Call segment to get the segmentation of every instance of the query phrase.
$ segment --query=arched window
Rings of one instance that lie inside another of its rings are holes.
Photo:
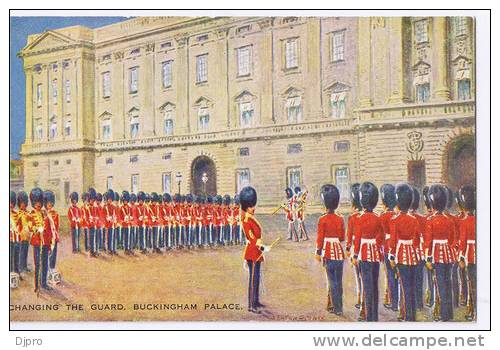
[[[139,134],[139,128],[140,126],[139,117],[136,113],[136,115],[133,115],[130,119],[130,137],[133,139],[137,138]]]
[[[106,118],[101,121],[101,138],[104,140],[110,140],[112,135],[111,123],[111,119],[110,118]]]
[[[57,117],[53,116],[50,121],[49,132],[49,139],[53,139],[56,138],[57,134],[57,123],[56,118]]]
[[[254,125],[255,117],[255,109],[254,104],[255,96],[247,91],[243,91],[242,93],[237,96],[235,100],[237,105],[238,112],[239,118],[239,123],[242,128],[248,127],[252,127]]]

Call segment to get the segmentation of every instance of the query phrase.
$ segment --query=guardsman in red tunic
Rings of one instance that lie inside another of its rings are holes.
[[[419,235],[419,222],[415,217],[408,213],[413,201],[413,188],[406,184],[398,184],[395,190],[397,202],[397,206],[399,211],[390,222],[389,258],[392,269],[396,271],[400,280],[401,290],[401,319],[405,321],[416,321],[416,304],[415,300],[416,290],[416,271],[421,259],[419,255],[420,238]]]
[[[354,230],[356,226],[358,218],[362,211],[359,192],[360,184],[356,183],[351,186],[351,204],[353,212],[348,219],[348,224],[346,234],[346,250],[348,257],[351,257],[351,252],[352,244],[354,240]],[[353,265],[353,269],[356,285],[356,294],[357,300],[355,306],[356,308],[361,309],[362,284],[360,275],[359,270],[359,265]]]
[[[240,214],[240,207],[239,194],[238,194],[234,196],[234,197],[232,209],[232,230],[234,237],[236,246],[242,244],[241,229],[240,225],[241,221]]]
[[[137,209],[138,220],[139,232],[139,244],[142,255],[147,253],[146,245],[147,215],[147,209],[144,203],[145,199],[145,193],[141,190],[137,195],[138,202]]]
[[[460,223],[459,230],[459,245],[460,267],[466,271],[468,288],[467,303],[467,310],[466,319],[470,321],[474,320],[476,316],[476,302],[477,298],[476,279],[476,235],[475,226],[476,222],[474,213],[476,206],[476,192],[474,186],[466,185],[459,190],[459,198],[461,205],[465,212],[465,215]]]
[[[295,207],[295,199],[293,191],[291,188],[287,187],[285,190],[286,198],[287,201],[285,206],[283,208],[285,212],[286,218],[288,223],[288,227],[287,232],[288,232],[288,236],[287,240],[293,240],[298,242],[299,240],[296,230],[295,225],[294,209]]]
[[[10,208],[10,216],[9,214],[10,221],[9,228],[10,250],[10,273],[14,272],[20,275],[20,267],[19,269],[20,261],[20,237],[17,225],[17,211],[15,210],[17,199],[15,191],[10,191],[10,200],[9,204]]]
[[[423,289],[424,278],[425,264],[425,259],[423,247],[425,227],[427,218],[417,212],[420,206],[420,194],[417,188],[413,187],[413,201],[411,207],[410,214],[416,218],[419,224],[418,228],[419,244],[418,249],[419,263],[417,266],[416,277],[415,300],[416,309],[419,310],[423,309],[423,296],[424,298]]]
[[[443,213],[446,216],[454,223],[455,227],[455,236],[453,240],[452,248],[454,253],[457,258],[458,256],[458,243],[459,225],[460,217],[452,213],[452,209],[455,196],[453,191],[447,186],[444,186],[447,195],[447,199],[446,208]],[[451,272],[452,277],[452,298],[454,307],[459,307],[460,293],[459,271],[458,260],[453,264]]]
[[[386,277],[386,288],[384,296],[384,307],[397,311],[399,306],[399,284],[396,272],[391,266],[389,256],[390,228],[390,220],[395,216],[394,208],[396,205],[396,194],[394,185],[390,184],[385,184],[381,186],[380,192],[384,210],[380,215],[380,219],[384,234],[384,257]]]
[[[303,192],[299,186],[296,186],[294,190],[295,194],[294,199],[296,217],[298,229],[300,233],[299,240],[305,240],[305,241],[309,240],[308,234],[305,225],[305,217],[306,203],[308,191]]]
[[[193,217],[194,237],[194,244],[198,247],[202,247],[202,241],[203,219],[203,208],[202,210],[203,197],[199,196],[197,196],[195,200],[195,204],[193,210],[192,219]]]
[[[161,250],[159,248],[159,242],[161,222],[161,216],[159,202],[159,195],[155,192],[151,192],[151,202],[150,209],[151,217],[150,215],[151,220],[152,242],[152,250],[154,253],[161,254]]]
[[[130,231],[130,248],[132,252],[138,248],[138,225],[139,227],[138,221],[137,200],[137,196],[135,193],[131,193],[130,196],[130,204],[129,202],[131,219],[130,224],[131,224]]]
[[[193,206],[193,203],[194,199],[192,194],[186,194],[185,213],[186,235],[186,245],[188,249],[194,248],[193,247],[194,224]]]
[[[164,235],[164,229],[166,225],[165,217],[164,214],[165,214],[164,210],[165,206],[163,202],[163,196],[162,194],[158,194],[158,202],[157,206],[158,224],[158,251],[161,255],[162,254],[162,250],[165,246]]]
[[[80,252],[80,231],[82,227],[82,223],[81,210],[78,206],[78,193],[73,191],[70,195],[71,206],[68,209],[68,214],[67,214],[70,226],[72,242],[72,252],[75,253]]]
[[[54,208],[55,202],[55,194],[51,191],[44,191],[44,205],[46,213],[44,225],[45,236],[50,237],[51,246],[50,244],[49,267],[49,271],[54,272],[56,267],[58,246],[60,240],[59,231],[59,216],[57,212]]]
[[[461,221],[465,218],[466,214],[466,210],[463,208],[463,204],[460,198],[459,190],[454,195],[457,203],[458,213],[455,217],[456,219],[455,221],[456,225],[455,249],[457,257],[461,256],[460,255],[460,227]],[[458,261],[457,264],[459,287],[460,296],[459,297],[459,302],[461,306],[467,306],[468,285],[466,273],[465,269],[460,267],[460,261]]]
[[[204,214],[206,225],[207,239],[207,243],[211,248],[215,243],[215,231],[214,220],[215,216],[213,202],[213,197],[210,195],[207,196],[207,201]]]
[[[164,213],[163,211],[164,219],[164,239],[166,251],[167,250],[173,249],[174,230],[175,229],[174,222],[172,203],[172,199],[170,193],[164,193],[163,196]]]
[[[230,245],[233,243],[232,240],[232,235],[230,222],[231,210],[231,204],[232,200],[230,196],[226,194],[223,198],[222,215],[223,236],[225,245]]]
[[[360,188],[360,201],[364,211],[358,218],[354,233],[355,237],[354,240],[353,265],[359,264],[363,289],[362,302],[365,308],[365,313],[361,312],[359,316],[364,317],[366,321],[378,321],[378,305],[379,299],[378,282],[380,263],[383,259],[383,253],[384,235],[380,219],[373,211],[377,204],[378,200],[378,190],[376,186],[370,182],[364,182]]]
[[[132,255],[132,252],[130,248],[130,230],[132,218],[131,213],[131,209],[129,205],[130,199],[130,195],[128,191],[123,191],[121,199],[122,204],[118,209],[118,220],[121,228],[124,253],[127,255]]]
[[[151,249],[153,247],[152,242],[152,227],[153,223],[152,220],[151,199],[151,195],[147,193],[145,193],[145,199],[144,203],[146,210],[146,247],[147,249]]]
[[[259,309],[266,306],[260,303],[259,296],[260,272],[261,264],[264,260],[263,253],[270,251],[270,247],[263,244],[262,229],[254,214],[257,201],[257,193],[253,187],[248,186],[243,188],[240,193],[241,212],[242,222],[242,229],[247,239],[247,243],[244,250],[244,258],[247,264],[249,272],[248,301],[248,312],[260,313]]]
[[[97,236],[99,216],[99,207],[97,203],[97,193],[94,188],[90,188],[88,192],[89,194],[89,210],[90,214],[88,218],[89,226],[89,232],[90,254],[91,257],[95,257],[99,256],[97,248]]]
[[[222,205],[223,199],[221,195],[216,195],[214,199],[214,218],[215,236],[215,240],[218,246],[219,245],[223,245],[224,243],[223,230],[223,214]]]
[[[446,189],[440,185],[432,185],[429,190],[429,197],[435,214],[428,218],[424,238],[424,246],[427,263],[427,269],[434,269],[436,293],[434,308],[438,310],[440,320],[445,321],[449,321],[453,319],[452,287],[451,284],[451,268],[457,259],[452,248],[455,235],[455,225],[453,221],[443,214],[446,207],[447,199]]]
[[[30,199],[32,208],[31,217],[32,222],[31,224],[32,232],[30,244],[33,246],[33,254],[35,270],[34,276],[35,282],[35,293],[40,292],[40,287],[47,290],[52,290],[47,284],[48,263],[50,244],[51,246],[51,236],[47,236],[48,232],[44,230],[45,226],[45,215],[42,210],[43,202],[43,191],[39,188],[34,188],[30,193]]]
[[[30,214],[27,209],[28,203],[28,196],[25,191],[18,192],[17,201],[18,208],[17,217],[17,222],[18,232],[20,236],[21,243],[20,248],[20,257],[19,268],[21,273],[25,272],[29,272],[27,261],[30,242],[31,236],[31,218]]]
[[[104,207],[103,196],[101,193],[97,193],[96,199],[96,203],[98,207],[97,233],[97,239],[96,237],[97,245],[97,251],[100,252],[104,250],[105,250],[104,239],[104,234],[105,218]]]
[[[90,215],[89,200],[89,195],[87,192],[83,192],[82,195],[82,205],[80,209],[80,211],[82,218],[81,226],[84,234],[84,244],[85,252],[88,252],[89,248],[89,219]]]
[[[319,218],[318,224],[316,248],[316,259],[319,261],[323,260],[323,265],[326,271],[328,282],[328,294],[327,311],[340,316],[343,312],[343,305],[342,301],[343,295],[342,278],[345,255],[341,244],[345,238],[345,231],[343,218],[335,213],[339,203],[340,195],[338,188],[330,184],[322,185],[321,192],[321,196],[327,212]]]
[[[107,242],[107,250],[108,254],[113,255],[117,255],[116,248],[116,239],[115,234],[116,236],[117,218],[116,208],[113,203],[114,199],[114,191],[110,189],[105,195],[106,204],[104,205],[105,219],[105,226]]]
[[[426,289],[425,298],[425,303],[428,307],[432,307],[434,305],[435,287],[434,279],[434,275],[432,270],[425,268]],[[425,219],[425,223],[423,229],[424,237],[425,239],[425,230],[427,223],[427,219],[434,214],[431,204],[429,196],[429,187],[425,186],[422,191],[426,212],[424,215]],[[425,250],[423,247],[423,257],[425,260]]]

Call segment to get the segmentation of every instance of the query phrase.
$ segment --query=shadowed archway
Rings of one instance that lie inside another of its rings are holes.
[[[474,185],[476,181],[475,167],[476,163],[476,157],[474,137],[473,135],[465,135],[457,137],[450,142],[447,148],[446,157],[446,167],[447,175],[445,179],[449,186],[454,189],[457,189],[466,184]]]
[[[216,167],[214,161],[210,158],[204,155],[202,155],[194,159],[191,166],[191,193],[198,195],[202,195],[206,193],[208,195],[213,195],[217,194]],[[202,179],[205,172],[207,176],[207,181],[205,185]]]

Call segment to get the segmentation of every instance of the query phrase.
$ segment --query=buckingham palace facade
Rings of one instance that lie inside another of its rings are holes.
[[[139,17],[96,29],[74,26],[31,35],[18,55],[23,59],[26,83],[26,134],[21,153],[24,163],[24,183],[27,190],[36,185],[53,190],[61,202],[73,191],[80,192],[93,185],[99,192],[107,189],[137,191],[180,192],[233,194],[249,183],[258,190],[260,206],[269,209],[283,200],[285,187],[299,185],[309,190],[311,206],[319,207],[319,187],[326,182],[337,184],[347,204],[350,183],[369,180],[378,185],[406,181],[420,187],[428,183],[443,182],[455,187],[475,181],[475,22],[471,17]],[[209,178],[204,187],[201,178],[205,172]]]

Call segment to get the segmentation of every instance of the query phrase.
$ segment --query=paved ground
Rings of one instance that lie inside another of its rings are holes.
[[[312,240],[298,243],[282,240],[267,256],[263,269],[263,286],[260,300],[268,306],[264,315],[248,314],[246,301],[247,273],[243,268],[242,247],[227,247],[215,249],[170,252],[162,255],[140,255],[132,257],[126,256],[91,258],[84,254],[71,254],[71,241],[64,236],[60,251],[58,267],[64,281],[53,292],[43,293],[37,298],[33,291],[32,273],[27,275],[20,288],[11,291],[11,319],[15,321],[131,321],[136,320],[147,321],[160,320],[240,321],[244,320],[277,321],[311,320],[318,321],[355,321],[359,312],[355,307],[354,280],[351,265],[345,262],[344,271],[344,315],[340,317],[326,313],[326,278],[323,267],[313,259],[316,216],[306,218]],[[282,217],[259,216],[264,229],[264,242],[269,243],[279,236],[286,238],[286,224]],[[380,306],[380,321],[397,321],[397,314]],[[13,307],[41,307],[36,305],[50,305],[54,310],[12,311]],[[168,305],[172,309],[134,310],[134,304],[146,305],[150,308]],[[427,308],[418,314],[418,321],[429,320],[431,311]],[[459,308],[455,314],[456,320],[463,320],[464,308]],[[82,310],[68,310],[67,305],[82,305]],[[384,288],[383,272],[381,271],[380,286],[381,296]],[[108,310],[113,307],[124,310]]]

